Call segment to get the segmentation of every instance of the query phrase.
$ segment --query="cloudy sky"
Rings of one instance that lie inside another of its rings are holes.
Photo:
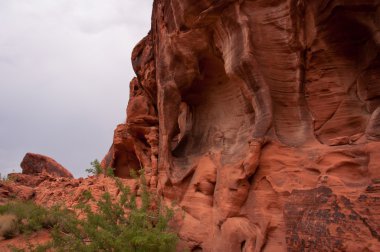
[[[0,171],[1,175],[14,171],[21,171],[19,165],[26,152],[33,152],[50,156],[67,168],[76,176],[87,176],[84,171],[95,158],[101,159],[111,146],[114,127],[125,120],[125,110],[129,95],[129,81],[134,75],[130,61],[131,52],[135,44],[149,32],[152,0],[0,0]]]

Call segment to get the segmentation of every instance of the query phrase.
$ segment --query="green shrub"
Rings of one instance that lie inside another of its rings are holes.
[[[103,169],[100,164],[98,160],[96,159],[90,163],[92,167],[85,170],[85,171],[91,175],[98,175],[103,173]]]
[[[118,199],[112,200],[111,195],[106,191],[98,201],[93,197],[89,191],[85,191],[81,200],[77,206],[76,214],[59,206],[48,209],[43,208],[31,203],[11,203],[0,207],[0,214],[7,213],[15,215],[20,228],[21,233],[31,230],[35,231],[41,228],[51,228],[52,240],[49,244],[28,249],[32,251],[45,251],[51,249],[55,251],[70,251],[87,252],[104,251],[143,252],[150,251],[159,252],[174,251],[178,238],[170,229],[168,224],[173,216],[173,211],[163,205],[158,196],[148,191],[144,176],[141,176],[140,196],[141,200],[137,200],[136,196],[117,178],[113,177],[120,192]],[[91,203],[95,203],[97,207],[96,211],[90,208]],[[79,214],[86,218],[77,218]]]
[[[14,201],[4,205],[0,206],[0,216],[12,215],[15,216],[15,223],[16,227],[20,233],[29,233],[37,231],[43,228],[44,220],[48,212],[45,208],[38,206],[31,202]]]
[[[77,207],[87,218],[65,227],[65,236],[61,231],[62,227],[55,227],[53,234],[53,246],[59,251],[158,251],[174,251],[177,240],[177,236],[169,230],[168,223],[173,216],[173,211],[163,205],[157,196],[149,192],[146,186],[145,179],[142,175],[141,184],[141,204],[139,207],[135,195],[131,193],[129,188],[124,186],[120,180],[115,177],[115,181],[121,193],[118,200],[113,202],[109,193],[105,193],[96,203],[98,210],[94,211],[90,208],[88,202],[95,201],[90,192],[85,193],[82,201]]]
[[[12,238],[19,234],[30,234],[39,230],[44,229],[49,229],[53,228],[59,224],[67,222],[72,222],[73,219],[77,219],[74,213],[57,205],[53,207],[48,209],[31,202],[12,201],[0,206],[0,229],[3,230],[9,229],[10,231],[4,236],[4,231],[2,236],[7,239]],[[12,220],[12,224],[11,226],[10,220]]]
[[[107,176],[114,177],[114,170],[110,167],[108,167],[105,169],[102,168],[100,162],[96,159],[90,163],[92,167],[85,170],[85,171],[91,175],[98,175],[103,174]]]

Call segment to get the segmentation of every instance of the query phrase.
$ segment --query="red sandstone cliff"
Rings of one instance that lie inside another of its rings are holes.
[[[136,47],[131,58],[137,77],[131,81],[131,95],[128,106],[126,123],[116,127],[113,146],[102,163],[115,168],[116,174],[128,178],[130,170],[144,167],[152,187],[157,189],[168,199],[179,202],[184,212],[184,218],[179,220],[179,232],[183,246],[193,251],[380,251],[380,245],[380,25],[380,0],[274,0],[236,1],[155,0],[154,5],[151,31]]]
[[[136,188],[130,172],[144,167],[150,188],[158,190],[168,201],[176,201],[182,210],[177,219],[180,242],[178,250],[203,251],[380,251],[380,0],[257,0],[253,1],[229,0],[218,1],[172,0],[155,0],[152,18],[152,30],[134,49],[132,61],[137,77],[132,80],[126,123],[117,126],[112,146],[102,163],[103,167],[114,167],[115,174]],[[59,198],[73,204],[85,188],[92,188],[99,194],[106,190],[113,190],[112,183],[103,177],[80,180],[35,176],[33,180],[26,175],[13,175],[22,183],[32,181],[30,186],[18,188],[19,197],[32,198],[42,204],[51,205]]]

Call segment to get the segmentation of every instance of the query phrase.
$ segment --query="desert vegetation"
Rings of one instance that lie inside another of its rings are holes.
[[[36,246],[31,246],[27,249],[10,248],[14,251],[112,251],[166,251],[174,251],[178,239],[176,234],[170,230],[169,223],[173,216],[173,211],[164,205],[156,194],[148,190],[144,177],[142,172],[134,178],[140,179],[139,196],[134,193],[117,178],[113,178],[120,192],[117,198],[112,198],[109,192],[105,192],[97,201],[89,190],[85,191],[74,209],[70,210],[61,205],[45,208],[32,202],[12,201],[0,206],[0,236],[4,239],[9,239],[19,235],[28,235],[42,229],[49,229],[52,239],[48,243]],[[91,173],[96,174],[106,173],[112,177],[112,169],[101,170],[99,163],[95,159]]]

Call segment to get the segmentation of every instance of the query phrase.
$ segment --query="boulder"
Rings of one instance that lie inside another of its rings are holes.
[[[46,173],[52,176],[61,177],[73,178],[73,175],[65,168],[53,159],[49,157],[43,155],[31,153],[27,153],[23,159],[20,165],[22,169],[22,174],[36,175],[44,173]]]

